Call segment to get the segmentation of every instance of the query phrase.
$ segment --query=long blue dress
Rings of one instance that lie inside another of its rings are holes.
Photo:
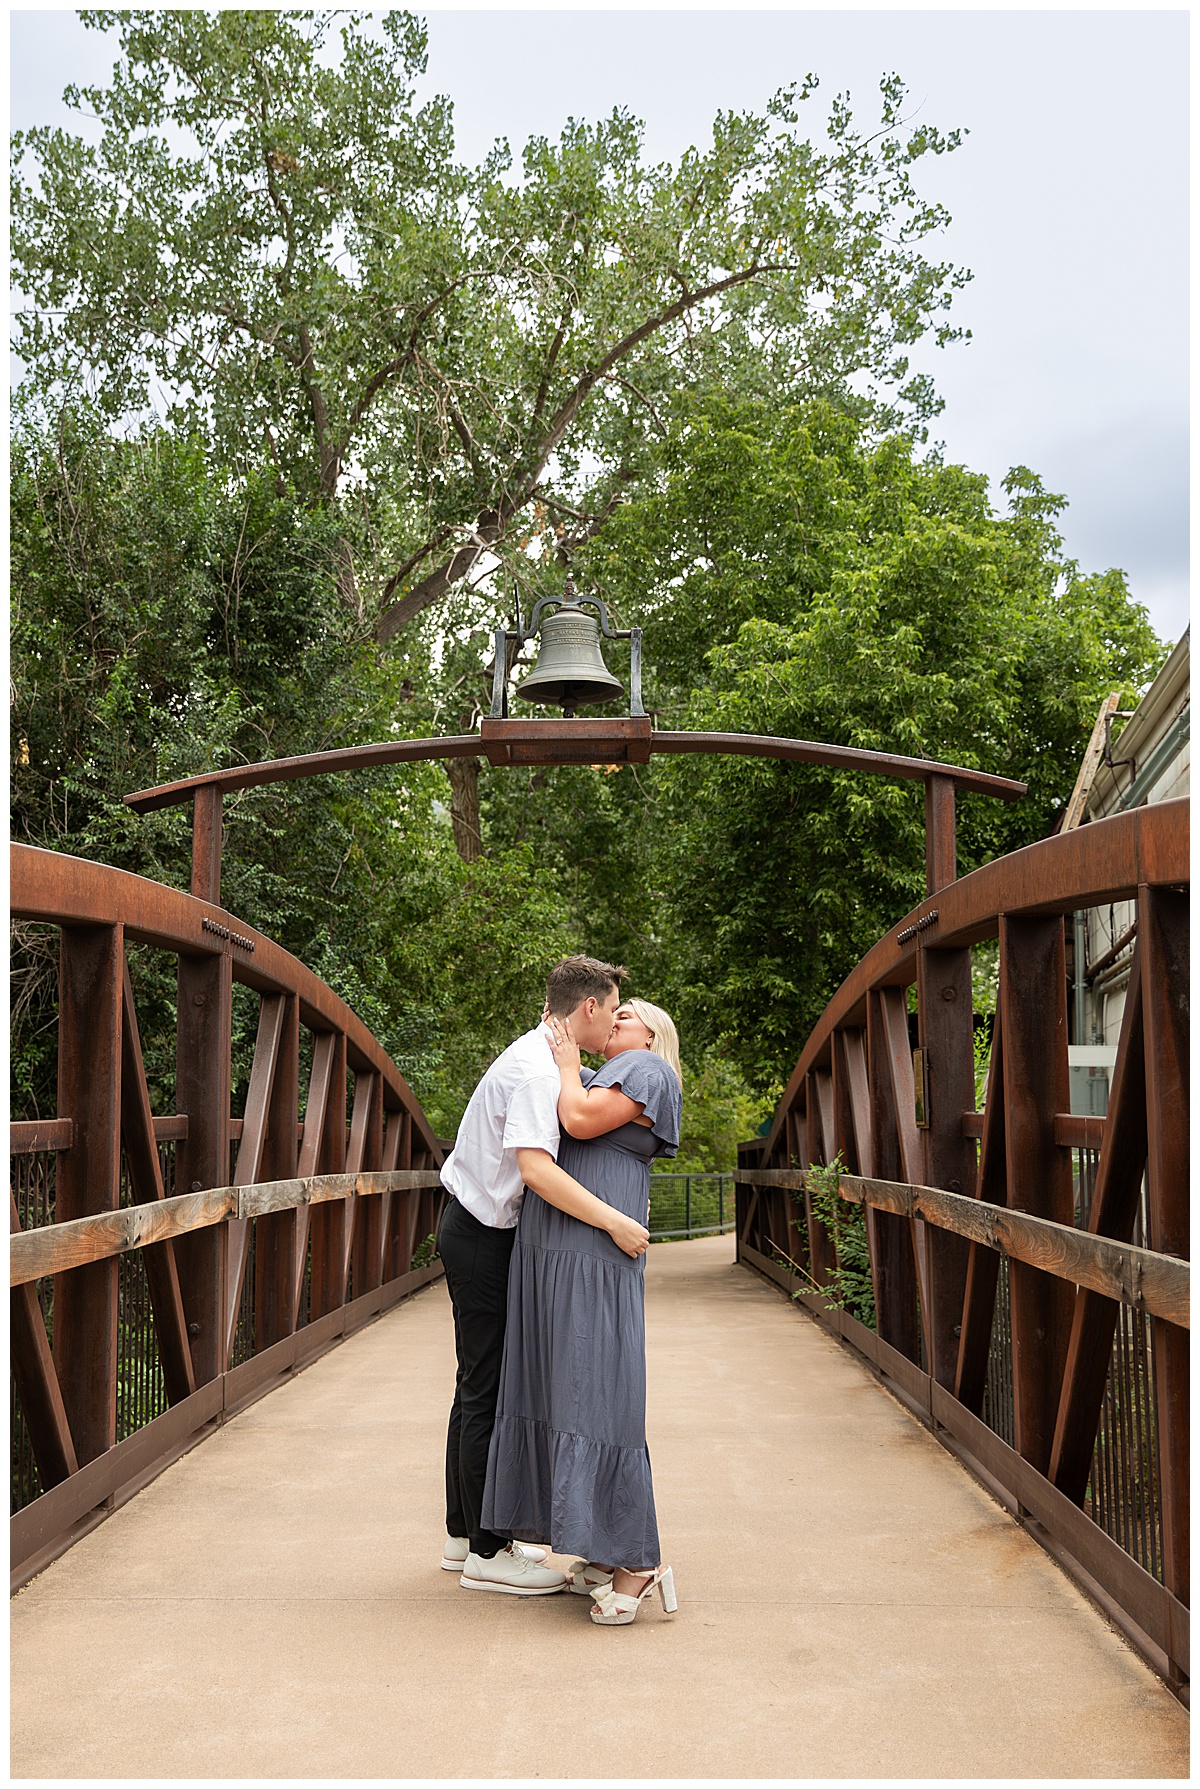
[[[571,1555],[631,1569],[651,1569],[661,1563],[645,1421],[644,1256],[632,1260],[604,1232],[570,1217],[526,1189],[510,1266],[506,1331],[496,1420],[490,1446],[482,1518],[485,1527]],[[678,1145],[682,1097],[674,1072],[657,1053],[623,1051],[588,1080],[591,1087],[615,1086],[640,1103],[652,1127],[632,1122],[585,1143],[561,1134],[558,1164],[596,1196],[644,1224],[649,1214],[649,1163],[657,1154],[674,1155]]]

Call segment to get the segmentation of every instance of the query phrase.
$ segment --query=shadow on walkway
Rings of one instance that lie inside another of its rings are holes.
[[[595,1629],[582,1598],[514,1599],[467,1594],[437,1566],[442,1530],[441,1452],[454,1368],[448,1300],[441,1283],[414,1297],[225,1426],[29,1585],[12,1603],[12,1774],[17,1777],[1167,1777],[1187,1775],[1187,1715],[1056,1566],[852,1356],[772,1287],[732,1263],[732,1237],[654,1247],[648,1269],[650,1434],[661,1534],[680,1589],[680,1613],[665,1619],[656,1603],[631,1629]]]

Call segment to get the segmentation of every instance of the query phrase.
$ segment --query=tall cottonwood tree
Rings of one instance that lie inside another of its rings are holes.
[[[959,139],[902,123],[903,89],[894,78],[882,82],[882,126],[871,136],[857,130],[847,99],[834,105],[824,147],[808,141],[799,120],[814,77],[780,93],[763,115],[719,113],[710,147],[657,167],[643,162],[639,126],[622,112],[595,126],[571,122],[558,142],[531,140],[516,171],[503,143],[476,169],[455,163],[450,102],[414,103],[414,82],[425,66],[425,31],[405,12],[343,24],[337,65],[326,54],[336,14],[235,10],[84,12],[86,25],[115,32],[121,52],[109,85],[66,94],[101,123],[99,143],[50,127],[16,134],[11,236],[18,282],[28,299],[16,329],[30,387],[57,403],[84,394],[114,421],[148,403],[155,380],[170,390],[173,419],[206,433],[221,465],[250,470],[265,462],[301,503],[340,502],[347,515],[341,590],[380,645],[431,608],[452,624],[445,598],[473,571],[498,559],[528,579],[532,534],[563,559],[654,472],[653,442],[680,386],[718,382],[767,392],[847,395],[851,375],[872,391],[881,414],[922,419],[935,405],[928,382],[909,378],[906,349],[933,326],[944,341],[955,333],[943,316],[963,273],[923,256],[921,244],[947,220],[914,187],[913,166]]]

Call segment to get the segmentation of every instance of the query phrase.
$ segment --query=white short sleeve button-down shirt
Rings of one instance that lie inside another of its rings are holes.
[[[466,1210],[488,1227],[507,1229],[517,1224],[524,1189],[515,1151],[521,1148],[539,1148],[557,1159],[560,1132],[557,1111],[561,1083],[545,1027],[540,1024],[514,1041],[487,1070],[471,1097],[458,1129],[455,1145],[441,1170],[441,1180]]]

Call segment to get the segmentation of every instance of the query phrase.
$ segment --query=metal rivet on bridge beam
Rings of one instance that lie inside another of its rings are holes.
[[[952,985],[943,988],[941,992],[943,1000],[950,1001],[954,1001],[957,996],[957,989]]]

